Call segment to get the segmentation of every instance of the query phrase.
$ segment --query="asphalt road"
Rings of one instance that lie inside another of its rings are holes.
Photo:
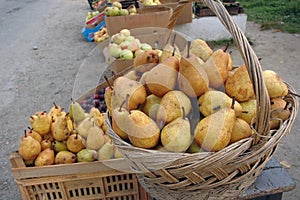
[[[59,0],[44,1],[40,0],[1,0],[0,5],[0,110],[1,114],[0,145],[0,200],[17,200],[21,199],[18,189],[11,174],[11,166],[9,160],[10,153],[18,149],[19,140],[29,123],[29,116],[36,111],[48,110],[52,106],[52,102],[55,102],[63,107],[68,108],[70,98],[74,95],[76,87],[84,79],[96,80],[106,66],[98,65],[96,61],[101,58],[94,58],[98,50],[94,43],[88,43],[81,34],[84,18],[90,7],[86,0],[71,0],[67,1]],[[260,31],[257,25],[250,22],[246,29],[254,44],[254,49],[262,59],[263,66],[269,67],[279,72],[282,77],[289,82],[300,92],[299,78],[299,67],[300,39],[299,35],[285,34],[272,31]],[[300,183],[300,175],[299,171],[300,161],[299,157],[300,125],[299,114],[290,135],[283,139],[276,154],[279,161],[286,160],[291,166],[289,171],[297,183]],[[285,200],[295,200],[300,198],[300,188],[297,184],[296,189],[283,195]],[[83,73],[96,66],[99,70],[98,74],[89,74]],[[90,85],[95,84],[93,81]]]

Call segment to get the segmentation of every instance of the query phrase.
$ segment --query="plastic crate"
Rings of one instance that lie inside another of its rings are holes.
[[[23,200],[83,200],[93,199],[104,200],[148,200],[149,196],[140,185],[134,173],[123,172],[128,170],[126,162],[124,159],[114,159],[106,161],[99,161],[80,163],[54,165],[38,167],[26,167],[23,160],[17,152],[13,152],[10,157],[10,161],[12,165],[12,173],[20,192]],[[118,171],[107,166],[122,166],[125,171]]]

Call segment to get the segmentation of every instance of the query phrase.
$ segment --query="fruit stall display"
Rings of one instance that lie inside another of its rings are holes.
[[[216,197],[229,191],[229,198],[237,196],[253,182],[272,155],[282,135],[289,131],[298,110],[298,105],[293,88],[288,84],[275,72],[269,69],[261,70],[258,63],[258,73],[253,73],[251,67],[257,67],[257,63],[246,60],[242,66],[235,66],[227,47],[223,49],[212,49],[205,41],[200,38],[189,41],[185,40],[182,35],[170,29],[157,28],[149,33],[150,27],[132,30],[124,29],[111,36],[107,48],[108,56],[113,58],[110,63],[119,67],[110,77],[102,76],[105,80],[76,100],[71,99],[69,109],[65,110],[55,103],[48,111],[38,111],[29,116],[29,125],[20,141],[18,151],[11,155],[12,172],[23,199],[66,199],[91,198],[97,199],[112,198],[149,199],[148,194],[144,191],[143,187],[157,199],[164,198],[168,195],[172,198],[178,197],[206,195],[214,189]],[[260,125],[261,113],[267,114],[263,128],[268,127],[269,135],[265,136],[256,128]],[[256,76],[260,76],[266,87],[257,86]],[[208,6],[216,12],[212,7],[211,1],[207,0]],[[124,66],[120,66],[121,61],[128,61]],[[267,98],[263,105],[260,98]],[[217,8],[220,3],[213,3]],[[232,183],[235,191],[230,189]],[[237,192],[236,187],[242,187]],[[229,179],[234,181],[228,184]]]

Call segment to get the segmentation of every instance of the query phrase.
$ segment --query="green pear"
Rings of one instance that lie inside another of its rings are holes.
[[[105,160],[112,159],[114,155],[114,145],[111,143],[108,142],[104,144],[98,151],[98,160]]]
[[[114,147],[114,156],[112,157],[117,158],[123,158],[123,155],[120,151],[115,145]]]
[[[76,155],[77,157],[77,161],[80,162],[91,162],[96,160],[97,158],[97,151],[89,149],[84,149],[80,150]]]
[[[211,151],[215,152],[220,150],[224,148],[229,144],[233,127],[236,121],[236,117],[235,112],[233,109],[225,107],[218,111],[200,120],[196,127],[194,131],[194,139],[197,144],[203,149],[207,151]]]
[[[160,104],[161,98],[154,95],[155,94],[151,94],[147,96],[145,105],[143,106],[142,111],[146,114],[151,118],[154,120],[156,119],[157,112]]]
[[[172,121],[168,124],[164,126],[161,132],[161,142],[164,147],[169,151],[174,152],[185,152],[189,147],[192,142],[191,130],[190,125],[188,118],[184,117],[185,118],[179,117]]]
[[[69,150],[67,148],[66,141],[54,141],[53,144],[53,148],[55,151],[56,152],[65,151]]]
[[[115,108],[112,114],[112,128],[116,134],[122,138],[124,140],[128,140],[128,136],[127,134],[128,130],[127,119],[129,117],[129,113],[124,107],[123,109],[120,105],[120,108]]]
[[[72,99],[71,98],[71,102],[69,108],[69,115],[73,121],[77,123],[78,122],[82,121],[85,117],[85,112],[83,108],[82,108],[80,104]]]
[[[80,122],[77,128],[77,131],[79,134],[80,135],[85,138],[86,138],[88,134],[88,130],[93,126],[93,120],[92,122],[91,118],[88,117],[86,118]]]
[[[195,141],[194,139],[193,141],[187,150],[187,153],[198,153],[202,151],[200,146],[195,142]]]
[[[105,141],[104,134],[103,130],[99,127],[94,125],[94,126],[89,129],[85,144],[86,144],[86,148],[94,150],[97,150],[101,148]]]
[[[256,99],[251,99],[245,102],[241,102],[240,104],[242,108],[242,112],[241,113],[238,117],[242,119],[248,123],[250,125],[254,123],[255,123],[256,113],[257,108],[256,105]]]

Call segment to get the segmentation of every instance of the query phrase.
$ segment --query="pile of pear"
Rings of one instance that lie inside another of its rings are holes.
[[[196,39],[188,43],[184,51],[180,52],[176,44],[167,44],[159,55],[153,50],[146,50],[135,57],[131,71],[116,77],[113,82],[105,91],[105,100],[111,120],[112,130],[123,140],[137,147],[162,151],[195,153],[203,151],[216,152],[240,140],[251,137],[256,134],[252,127],[255,120],[257,110],[255,96],[252,83],[245,65],[234,67],[230,53],[227,52],[227,48],[213,50],[203,39]],[[288,88],[279,75],[271,70],[263,70],[263,76],[270,98],[271,110],[270,129],[277,129],[290,115],[289,106],[284,98],[288,92]]]
[[[98,108],[94,107],[87,113],[86,113],[78,102],[72,100],[69,107],[69,111],[67,114],[61,106],[55,104],[49,111],[37,112],[30,116],[30,125],[29,129],[25,131],[24,135],[20,138],[18,153],[23,159],[26,166],[41,166],[63,164],[69,164],[79,162],[90,162],[98,160],[105,160],[115,158],[121,158],[122,154],[115,147],[106,132],[105,120],[106,114],[100,112]]]

